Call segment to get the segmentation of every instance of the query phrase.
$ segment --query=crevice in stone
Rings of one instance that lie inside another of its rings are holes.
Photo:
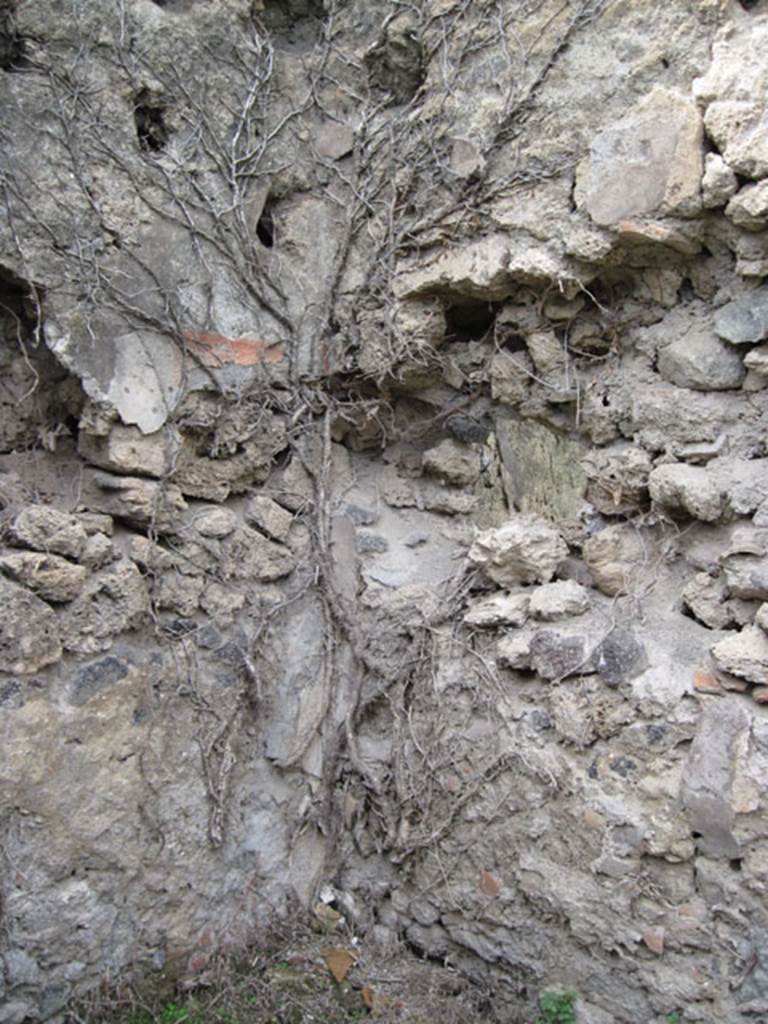
[[[139,145],[142,151],[155,153],[163,150],[169,138],[169,131],[165,122],[165,106],[151,95],[147,89],[142,89],[134,96],[134,118]]]
[[[262,23],[269,33],[277,49],[300,54],[311,50],[321,38],[325,9],[323,0],[265,0],[263,11],[255,10],[254,14]]]
[[[0,69],[11,72],[22,70],[29,65],[25,55],[25,43],[23,38],[18,32],[15,21],[16,3],[12,3],[7,2],[0,4]]]

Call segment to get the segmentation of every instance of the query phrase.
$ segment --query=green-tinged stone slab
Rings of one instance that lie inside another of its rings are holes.
[[[496,423],[496,435],[502,463],[502,472],[508,504],[522,512],[532,512],[554,520],[569,518],[578,512],[585,500],[586,478],[579,463],[588,450],[586,444],[557,433],[544,425],[531,420],[503,420]]]

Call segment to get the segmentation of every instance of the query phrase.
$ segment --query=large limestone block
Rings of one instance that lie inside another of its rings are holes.
[[[476,538],[469,551],[469,560],[481,567],[492,580],[502,586],[512,586],[528,583],[549,582],[568,553],[567,546],[559,533],[551,523],[536,515],[517,515],[499,528],[483,532]]]
[[[23,509],[12,522],[9,533],[11,541],[17,544],[37,551],[48,552],[75,559],[79,558],[87,545],[88,534],[83,524],[77,517],[43,505],[30,505]]]
[[[83,495],[92,508],[141,527],[151,527],[163,533],[176,532],[182,526],[187,505],[180,489],[176,485],[144,478],[116,476],[100,471],[87,471],[84,475]]]
[[[80,592],[88,574],[85,567],[74,564],[66,559],[56,555],[29,551],[8,554],[0,557],[0,568],[9,575],[35,592],[43,599],[55,602],[65,602],[73,600]]]
[[[655,468],[651,473],[649,479],[649,488],[651,497],[654,502],[668,509],[685,512],[693,518],[706,522],[715,522],[722,516],[725,503],[725,496],[715,475],[708,472],[705,468],[681,463],[669,463]]]
[[[56,615],[48,605],[37,597],[17,584],[0,578],[0,672],[30,674],[58,661],[62,655],[62,648]]]
[[[579,169],[578,198],[596,224],[608,226],[629,218],[653,214],[691,217],[700,210],[700,184],[703,168],[701,119],[695,104],[682,95],[661,87],[657,87],[621,120],[600,132],[591,143],[589,161]]]
[[[78,451],[86,461],[103,469],[126,475],[136,474],[160,478],[170,469],[172,453],[166,432],[143,434],[137,427],[114,424],[106,436],[96,436],[80,431],[78,443]]]
[[[510,255],[508,236],[497,234],[450,250],[440,251],[430,260],[422,260],[412,268],[405,269],[395,278],[394,287],[396,295],[400,297],[439,292],[455,293],[474,299],[497,301],[506,297],[510,290],[510,278],[508,268]]]
[[[718,146],[726,163],[738,174],[753,178],[763,178],[768,172],[768,114],[763,104],[753,100],[741,101],[724,100],[714,102],[707,108],[704,119],[707,133]]]
[[[710,652],[719,668],[728,673],[755,683],[763,685],[768,684],[768,637],[762,629],[757,626],[747,626],[738,633],[729,636],[713,645]]]
[[[658,351],[658,370],[662,377],[678,386],[703,391],[725,390],[738,388],[743,382],[746,372],[743,362],[737,351],[717,337],[713,332],[705,329],[693,328]]]

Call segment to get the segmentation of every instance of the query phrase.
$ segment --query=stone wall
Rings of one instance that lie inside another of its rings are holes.
[[[121,0],[0,3],[0,178],[6,215],[0,225],[0,590],[2,1024],[61,1019],[70,1000],[99,984],[146,976],[187,986],[205,982],[213,954],[253,940],[272,916],[311,912],[321,890],[362,941],[405,946],[495,984],[501,1020],[529,1021],[539,992],[560,985],[576,990],[581,1024],[760,1020],[768,1011],[766,770],[768,759],[768,390],[768,155],[765,151],[768,13],[730,0],[633,4],[430,0],[376,9],[358,0]]]

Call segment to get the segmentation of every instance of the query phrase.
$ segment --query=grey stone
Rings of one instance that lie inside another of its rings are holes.
[[[62,657],[62,649],[59,625],[54,611],[41,600],[17,584],[0,579],[0,671],[24,675],[33,673],[46,666],[56,662]]]
[[[741,358],[736,350],[708,330],[694,328],[658,351],[658,370],[662,377],[678,386],[703,391],[737,389],[743,382],[746,371]]]
[[[606,638],[599,644],[594,653],[593,663],[596,671],[608,686],[616,687],[638,676],[649,666],[645,647],[631,631],[618,626],[613,628]]]
[[[762,629],[757,626],[747,626],[738,633],[730,635],[712,646],[711,653],[718,667],[729,674],[760,685],[768,684],[768,637]]]
[[[755,624],[761,628],[764,632],[768,632],[768,603],[764,603],[760,605],[755,617]]]
[[[240,527],[223,541],[220,569],[223,578],[237,580],[252,579],[261,582],[270,582],[289,574],[295,567],[296,561],[293,555],[283,546],[266,539],[258,532],[248,527]]]
[[[88,580],[80,595],[61,612],[60,623],[62,642],[67,650],[82,653],[95,653],[107,650],[112,644],[114,636],[124,631],[135,629],[144,624],[149,617],[150,607],[149,593],[143,578],[136,565],[127,559],[123,559],[96,574]]]
[[[198,608],[200,598],[205,587],[205,579],[201,576],[193,576],[172,570],[164,573],[154,580],[151,591],[152,600],[157,609],[175,612],[182,616],[193,616]]]
[[[610,596],[631,592],[637,585],[643,566],[647,564],[652,556],[652,547],[633,526],[621,524],[607,527],[586,540],[583,546],[583,557],[596,586],[604,593]]]
[[[569,636],[560,634],[554,631],[542,631],[534,635],[530,643],[530,655],[531,667],[544,679],[549,681],[558,680],[580,672],[585,674],[592,670],[590,666],[592,662],[585,640],[579,636]]]
[[[108,656],[80,667],[72,680],[71,687],[70,704],[77,707],[83,706],[98,694],[114,685],[126,677],[130,670],[130,665],[126,660],[112,656]]]
[[[355,546],[356,550],[359,554],[380,553],[386,552],[389,548],[389,544],[387,540],[384,536],[367,531],[357,531],[355,538]]]
[[[39,552],[20,552],[0,556],[0,568],[9,575],[35,592],[43,599],[54,602],[65,602],[73,600],[80,592],[88,574],[87,569],[83,566],[74,564],[66,559],[56,555]]]
[[[511,634],[500,639],[496,647],[499,663],[503,666],[518,670],[528,670],[531,666],[531,645],[532,637],[528,634],[517,635]]]
[[[696,213],[700,207],[700,183],[702,175],[702,128],[700,115],[694,103],[678,93],[658,86],[620,121],[604,129],[592,140],[588,167],[583,169],[581,187],[587,212],[598,225],[612,225],[627,218],[655,213],[688,216]],[[632,188],[627,188],[627,180],[632,180]]]
[[[581,460],[582,467],[589,481],[587,489],[587,499],[602,515],[627,515],[639,510],[648,503],[648,479],[651,468],[651,458],[645,450],[635,447],[628,447],[620,451],[596,449]]]
[[[683,602],[697,620],[711,629],[725,629],[733,620],[733,615],[727,604],[727,590],[723,580],[714,578],[704,571],[695,575],[686,586],[682,595]]]
[[[25,999],[15,998],[11,998],[0,1007],[0,1024],[24,1024],[24,1022],[31,1020],[39,1019],[38,1007],[34,1003]]]
[[[527,594],[495,594],[472,602],[464,616],[463,621],[468,625],[480,627],[492,627],[504,625],[519,627],[523,625],[527,619],[530,599]]]
[[[435,447],[423,453],[422,464],[425,472],[453,485],[461,487],[473,485],[479,478],[481,470],[481,455],[477,449],[447,438]]]
[[[763,378],[768,377],[768,345],[764,344],[757,346],[746,354],[744,361],[744,365],[752,372]]]
[[[42,552],[49,552],[78,560],[87,542],[87,533],[77,517],[43,505],[30,505],[23,509],[14,519],[10,528],[10,538],[17,544]]]
[[[735,553],[724,556],[721,560],[724,577],[730,596],[748,600],[768,600],[768,557],[761,557],[748,554]]]
[[[229,508],[211,507],[196,512],[192,521],[193,528],[202,536],[217,539],[228,536],[234,531],[238,524],[238,516]]]
[[[140,527],[151,527],[163,533],[173,533],[181,529],[184,521],[184,513],[188,507],[180,489],[174,484],[136,477],[117,477],[98,470],[84,474],[84,490],[91,507]]]
[[[247,522],[259,528],[275,540],[282,543],[287,541],[294,518],[292,514],[267,496],[257,495],[250,499],[244,513]]]
[[[502,351],[495,354],[492,360],[490,368],[490,381],[492,398],[496,401],[511,406],[516,406],[526,398],[535,372],[533,363],[528,353],[523,351],[512,353]]]
[[[705,168],[702,180],[702,200],[705,208],[712,209],[725,205],[738,188],[738,180],[732,168],[728,166],[719,153],[706,153],[705,158]]]
[[[743,707],[732,697],[725,697],[716,703],[704,706],[690,752],[682,773],[680,794],[682,803],[688,815],[692,831],[698,834],[696,840],[698,849],[705,857],[731,859],[741,856],[741,849],[735,834],[735,816],[733,789],[737,770],[735,760],[740,741],[749,734],[749,718]]]
[[[136,427],[116,423],[105,436],[96,436],[80,430],[77,450],[85,460],[98,467],[123,475],[139,475],[160,478],[171,468],[173,452],[166,432],[145,435]]]
[[[721,518],[725,507],[725,496],[717,477],[704,468],[681,463],[668,463],[654,468],[649,477],[649,489],[652,500],[657,504],[672,511],[683,512],[696,519],[706,522],[714,522]]]
[[[530,515],[517,515],[499,528],[481,533],[471,546],[468,555],[471,562],[481,567],[492,580],[502,586],[513,586],[523,583],[549,582],[568,553],[567,546],[554,526],[541,517]]]
[[[768,286],[760,286],[747,294],[726,304],[717,311],[714,323],[716,332],[724,339],[734,344],[751,344],[759,342],[768,337]]]
[[[21,950],[11,950],[2,956],[6,979],[11,987],[34,984],[41,978],[41,971],[36,961]]]
[[[566,580],[545,584],[535,589],[530,596],[529,613],[532,618],[543,621],[551,621],[562,618],[581,614],[586,611],[589,605],[589,596],[585,587],[573,580]]]
[[[755,184],[747,185],[732,197],[726,208],[725,213],[737,226],[750,231],[762,231],[768,224],[768,179]]]

